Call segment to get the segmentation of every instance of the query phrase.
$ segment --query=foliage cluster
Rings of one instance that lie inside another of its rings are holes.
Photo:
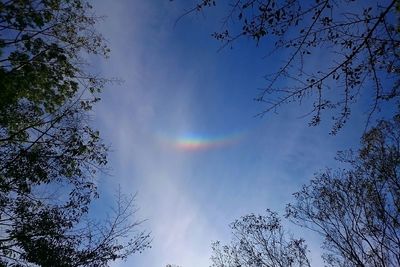
[[[91,106],[99,100],[98,94],[107,81],[90,73],[84,58],[93,54],[107,56],[109,51],[102,36],[93,28],[99,18],[94,15],[88,2],[80,0],[9,0],[0,2],[0,191],[0,266],[106,266],[108,262],[145,249],[149,244],[149,234],[136,230],[139,222],[133,220],[133,199],[118,196],[114,215],[102,223],[89,219],[88,212],[91,201],[97,197],[95,174],[107,164],[107,147],[103,144],[98,132],[89,125]]]

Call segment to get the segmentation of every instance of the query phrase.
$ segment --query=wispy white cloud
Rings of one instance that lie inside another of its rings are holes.
[[[174,33],[173,23],[181,10],[177,6],[155,3],[160,1],[127,1],[95,1],[97,13],[108,15],[99,28],[109,40],[113,55],[108,61],[97,64],[97,68],[110,77],[120,77],[124,82],[121,86],[115,85],[109,87],[102,95],[103,100],[96,109],[96,122],[102,133],[103,138],[112,145],[111,162],[113,176],[104,181],[103,187],[112,191],[119,183],[125,193],[138,193],[139,217],[148,219],[143,226],[152,231],[153,241],[151,249],[129,259],[127,263],[116,263],[116,266],[139,266],[162,267],[169,263],[179,264],[185,267],[204,267],[209,265],[210,241],[219,239],[226,240],[229,236],[228,222],[248,212],[261,212],[266,208],[281,209],[296,189],[317,169],[332,159],[337,143],[320,135],[321,129],[308,129],[303,120],[293,120],[295,112],[289,108],[278,116],[269,116],[268,120],[251,120],[255,110],[251,101],[252,92],[245,91],[249,101],[243,99],[243,93],[235,82],[242,78],[233,71],[230,65],[220,77],[214,73],[215,64],[221,66],[227,55],[218,54],[218,59],[210,59],[213,51],[191,51],[193,59],[187,58]],[[218,150],[190,153],[173,149],[160,141],[159,135],[179,133],[186,130],[212,130],[211,126],[223,131],[240,129],[244,134],[240,141],[229,147],[223,147]]]
[[[156,11],[153,5],[146,1],[114,2],[110,6],[108,1],[96,4],[97,12],[107,14],[107,19],[101,29],[110,41],[113,52],[110,60],[98,66],[106,75],[121,77],[125,82],[120,86],[112,86],[104,92],[102,102],[96,109],[96,122],[102,130],[104,138],[112,143],[111,163],[113,176],[109,179],[115,179],[115,184],[119,183],[125,193],[138,193],[139,216],[148,219],[143,226],[151,230],[153,238],[152,249],[132,258],[126,263],[118,263],[119,266],[164,266],[168,263],[174,263],[186,266],[207,266],[209,245],[212,228],[203,212],[191,198],[191,189],[185,185],[185,170],[190,162],[181,152],[172,150],[160,143],[156,132],[190,128],[191,117],[187,99],[193,86],[193,72],[189,70],[179,73],[179,79],[175,78],[178,66],[171,62],[171,57],[162,55],[162,43],[168,41],[162,25],[163,18]]]

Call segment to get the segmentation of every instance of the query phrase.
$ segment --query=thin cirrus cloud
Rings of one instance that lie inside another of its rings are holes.
[[[112,86],[106,90],[102,96],[103,100],[96,110],[96,122],[103,134],[104,139],[112,145],[110,164],[113,170],[111,179],[116,179],[115,184],[119,183],[125,193],[138,193],[139,216],[148,220],[142,225],[151,231],[153,237],[152,248],[141,255],[131,257],[127,262],[116,263],[117,266],[164,266],[168,263],[178,263],[187,266],[208,266],[209,236],[213,236],[207,217],[191,198],[191,193],[182,180],[186,179],[189,162],[180,151],[164,145],[157,132],[169,132],[191,127],[192,121],[187,100],[190,94],[187,89],[193,87],[193,71],[188,71],[177,79],[171,76],[176,74],[176,67],[167,62],[171,59],[161,56],[159,51],[161,45],[154,42],[162,42],[165,37],[162,29],[153,28],[149,25],[143,25],[143,19],[149,23],[151,18],[158,20],[157,16],[146,1],[126,2],[116,2],[109,6],[109,2],[96,3],[97,13],[108,15],[102,30],[109,40],[113,51],[111,59],[98,67],[107,75],[119,77],[124,80],[122,86]],[[169,144],[179,148],[179,141],[171,141],[179,137],[172,137]],[[151,31],[152,37],[144,41],[146,28]],[[145,42],[153,42],[148,46]]]
[[[210,265],[211,242],[217,240],[227,241],[230,237],[228,224],[240,216],[250,212],[261,212],[267,208],[281,210],[301,184],[308,180],[313,172],[326,166],[331,160],[338,145],[337,140],[326,138],[327,128],[307,128],[305,120],[296,119],[297,109],[288,107],[277,116],[270,116],[261,120],[253,117],[257,112],[257,104],[251,101],[256,92],[249,89],[260,87],[265,70],[258,66],[264,62],[252,53],[226,52],[217,53],[218,46],[207,34],[212,31],[208,20],[190,18],[174,27],[175,20],[184,8],[178,3],[150,1],[95,1],[96,13],[107,16],[99,25],[99,29],[109,41],[112,52],[110,60],[96,64],[97,69],[109,77],[120,77],[124,82],[120,85],[111,85],[103,92],[101,103],[96,107],[95,122],[106,142],[111,144],[110,162],[112,176],[104,179],[103,189],[112,191],[120,184],[124,193],[137,193],[138,217],[147,219],[142,226],[152,232],[152,248],[139,255],[134,255],[125,262],[117,262],[115,266],[137,266],[164,267],[167,263],[190,267],[205,267]],[[241,64],[232,64],[240,60]]]

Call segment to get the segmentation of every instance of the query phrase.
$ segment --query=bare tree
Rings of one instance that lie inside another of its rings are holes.
[[[351,166],[350,170],[327,171],[316,176],[311,183],[295,194],[296,202],[287,206],[287,216],[295,223],[318,232],[324,239],[324,247],[327,251],[324,257],[326,262],[334,266],[400,266],[400,178],[399,174],[400,154],[400,117],[396,116],[393,121],[382,121],[374,128],[364,135],[362,148],[356,156],[351,152],[340,154],[340,159],[348,162]]]
[[[281,105],[292,102],[301,102],[308,98],[312,98],[312,106],[307,114],[312,116],[311,125],[318,125],[324,110],[333,120],[332,133],[336,133],[350,117],[352,105],[363,96],[369,99],[367,113],[367,125],[374,114],[389,104],[396,104],[399,98],[400,48],[400,36],[398,14],[399,2],[395,0],[379,1],[343,0],[318,0],[310,1],[288,0],[230,0],[222,25],[222,30],[214,33],[214,37],[222,42],[222,47],[231,46],[240,39],[245,38],[254,40],[258,46],[267,40],[272,48],[268,51],[262,51],[263,55],[284,52],[288,55],[277,70],[265,76],[267,83],[255,99],[265,104],[265,108],[259,115],[277,111]],[[202,10],[220,3],[216,0],[203,0],[182,15]],[[275,67],[268,64],[268,73]]]
[[[303,239],[294,239],[292,236],[285,232],[279,218],[276,213],[267,210],[266,215],[256,215],[252,214],[244,216],[240,219],[231,224],[234,238],[231,244],[222,246],[217,242],[213,243],[212,247],[213,253],[211,259],[214,267],[235,267],[239,266],[248,267],[289,267],[294,266],[305,267],[309,267],[310,263],[307,256],[307,248]]]
[[[350,151],[340,152],[338,159],[349,165],[348,169],[342,169],[335,171],[329,169],[317,175],[295,195],[295,202],[287,205],[285,216],[292,222],[299,226],[307,228],[318,233],[324,241],[322,247],[324,251],[323,258],[327,266],[350,267],[400,267],[400,115],[396,115],[392,121],[381,121],[363,136],[361,149],[357,152]],[[213,243],[213,253],[212,258],[213,266],[219,267],[244,266],[248,267],[285,266],[310,266],[307,256],[307,248],[303,239],[294,239],[285,233],[276,213],[268,211],[266,216],[256,215],[251,214],[243,217],[232,224],[233,234],[233,243],[221,247],[219,242]]]

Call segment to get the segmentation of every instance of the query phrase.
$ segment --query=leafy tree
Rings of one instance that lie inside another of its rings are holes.
[[[381,121],[363,136],[362,147],[357,153],[350,151],[339,153],[339,159],[350,165],[350,168],[335,171],[328,170],[315,176],[310,183],[294,194],[295,202],[287,206],[286,217],[296,224],[317,232],[324,240],[323,247],[325,251],[323,258],[328,266],[339,266],[392,267],[400,265],[400,124],[399,114],[391,121]],[[218,242],[212,257],[213,265],[226,267],[235,266],[289,266],[297,260],[296,266],[309,266],[306,256],[306,247],[302,239],[296,240],[283,236],[280,222],[274,213],[268,212],[267,217],[252,215],[246,216],[233,224],[234,243],[220,248]],[[294,249],[288,249],[292,243],[300,245]]]
[[[93,104],[99,100],[97,95],[107,81],[88,72],[89,67],[83,59],[85,55],[96,54],[107,56],[108,50],[101,35],[96,32],[94,26],[98,18],[93,15],[89,4],[81,0],[11,0],[0,2],[0,189],[0,266],[106,266],[109,260],[122,259],[149,246],[149,234],[136,230],[139,222],[131,219],[134,214],[133,200],[119,196],[114,214],[103,223],[96,222],[87,215],[91,201],[97,197],[95,175],[98,170],[102,170],[106,164],[107,147],[102,143],[98,132],[89,126],[89,112]]]
[[[263,55],[281,52],[289,55],[276,71],[265,76],[267,83],[255,99],[265,104],[265,108],[259,115],[275,111],[284,104],[291,102],[301,102],[310,97],[313,103],[309,113],[312,117],[310,125],[319,125],[323,111],[331,110],[326,114],[333,116],[333,123],[332,133],[336,133],[350,117],[352,105],[363,96],[368,96],[369,102],[367,125],[374,114],[388,104],[398,103],[399,98],[400,48],[399,13],[400,5],[398,0],[376,1],[334,0],[314,0],[310,1],[288,0],[228,0],[227,13],[222,22],[222,30],[213,34],[216,39],[222,42],[222,47],[231,46],[240,39],[245,38],[253,40],[260,46],[266,39],[270,45],[272,51],[262,51]],[[201,0],[182,16],[216,5],[222,2],[216,0]],[[268,69],[275,68],[270,63]]]

